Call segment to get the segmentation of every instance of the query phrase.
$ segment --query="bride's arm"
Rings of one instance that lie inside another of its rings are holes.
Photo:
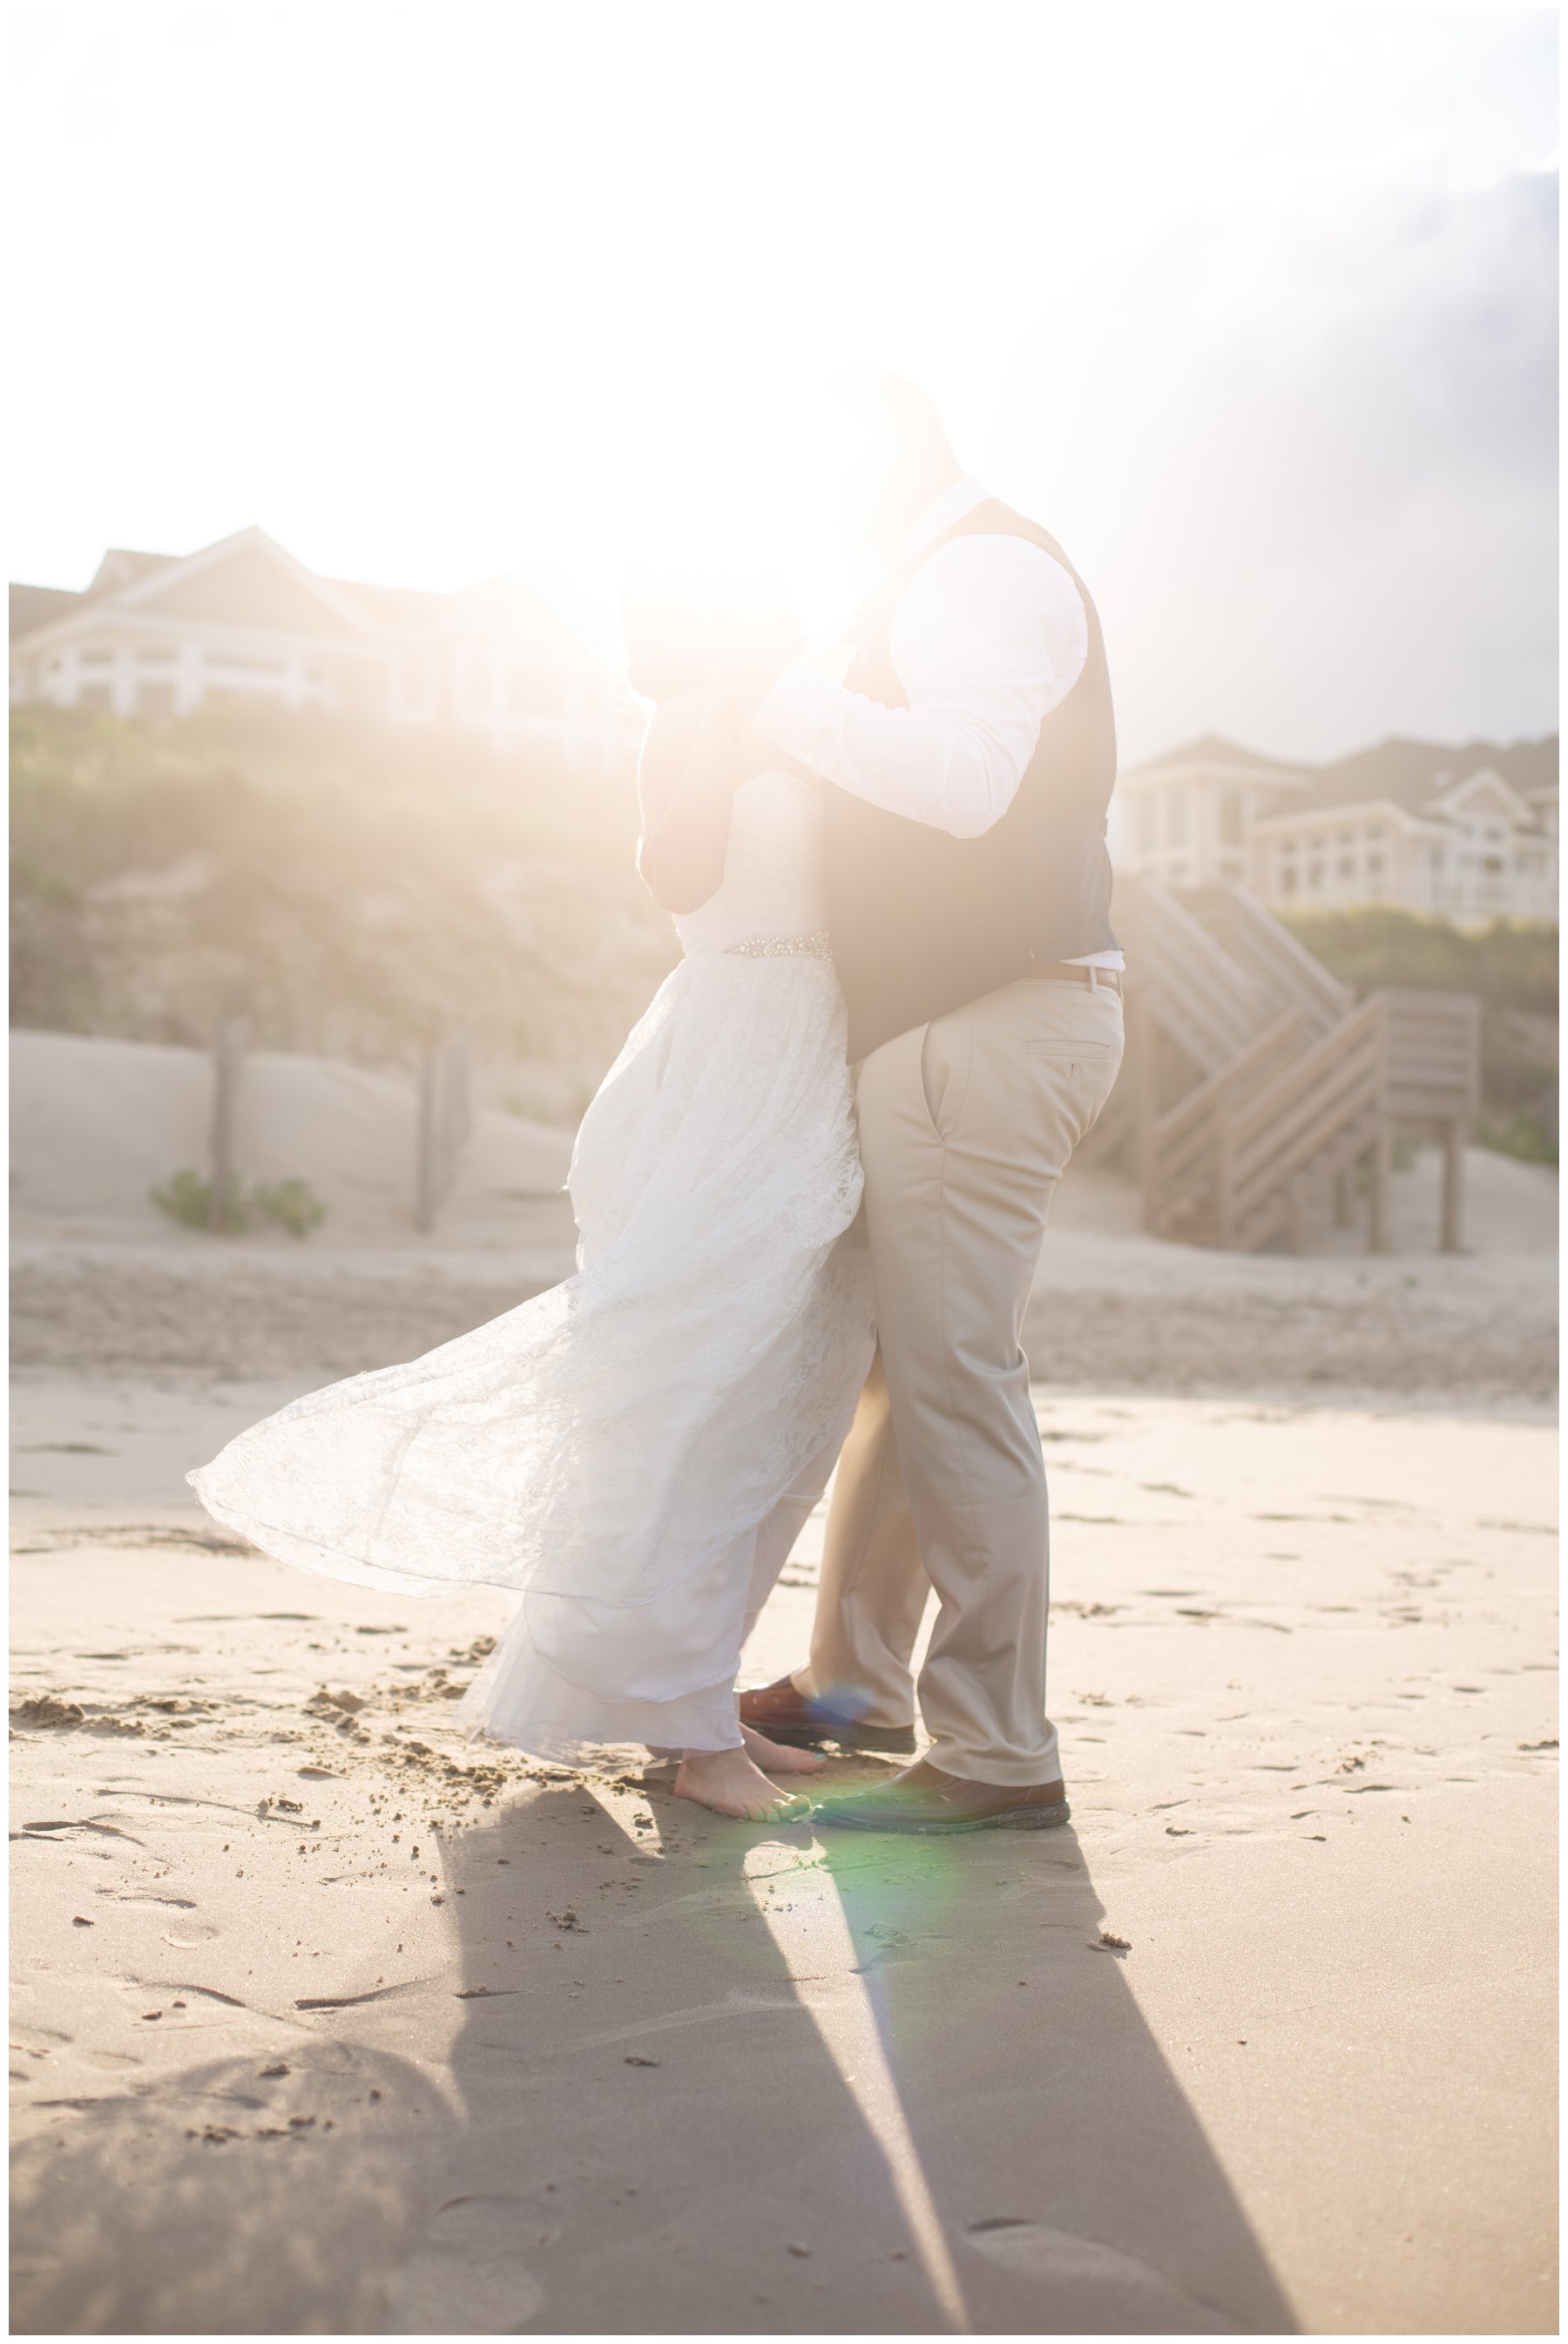
[[[657,708],[643,741],[638,776],[642,830],[637,860],[641,878],[663,910],[678,914],[696,911],[714,894],[722,882],[734,787],[744,775],[737,759],[738,712],[729,698],[712,690],[672,699]]]

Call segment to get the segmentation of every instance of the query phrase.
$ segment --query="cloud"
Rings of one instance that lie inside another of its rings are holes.
[[[1130,740],[1136,753],[1213,723],[1289,754],[1328,754],[1392,730],[1440,734],[1548,730],[1555,722],[1556,182],[1549,175],[1518,173],[1479,187],[1394,191],[1305,227],[1257,228],[1186,258],[1186,309],[1168,316],[1145,349],[1134,387],[1108,413],[1096,477],[1106,481],[1105,448],[1122,454],[1102,574]]]

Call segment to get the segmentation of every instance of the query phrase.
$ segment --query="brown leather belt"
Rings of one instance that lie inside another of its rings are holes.
[[[1091,987],[1107,986],[1120,995],[1122,989],[1121,972],[1105,967],[1091,967],[1074,963],[1061,962],[1048,964],[1031,962],[1030,975],[1037,978],[1077,982]]]

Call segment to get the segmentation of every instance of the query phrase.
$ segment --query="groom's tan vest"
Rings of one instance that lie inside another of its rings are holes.
[[[987,500],[936,543],[974,534],[1019,536],[1041,547],[1074,578],[1089,617],[1085,669],[1064,700],[1045,717],[1033,756],[1007,813],[981,838],[965,839],[874,807],[834,787],[827,793],[826,868],[829,931],[849,1013],[849,1056],[853,1062],[889,1040],[1030,974],[1031,963],[1073,959],[1116,945],[1109,917],[1111,875],[1104,833],[1116,763],[1112,706],[1101,628],[1092,600],[1057,542],[1043,530],[995,500]],[[893,707],[908,705],[888,652],[890,608],[866,637],[845,679],[849,688]]]

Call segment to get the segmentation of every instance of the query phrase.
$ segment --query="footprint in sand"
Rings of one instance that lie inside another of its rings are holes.
[[[1095,2333],[1110,2329],[1156,2333],[1237,2333],[1238,2324],[1214,2307],[1190,2296],[1153,2267],[1135,2256],[1101,2241],[1020,2218],[999,2217],[971,2224],[966,2235],[966,2245],[993,2264],[1030,2282],[1067,2293],[1080,2317],[1068,2323]]]
[[[190,1911],[196,1908],[196,1900],[176,1894],[162,1894],[155,1892],[117,1888],[102,1888],[96,1894],[113,1900],[130,1904],[144,1904]]]

